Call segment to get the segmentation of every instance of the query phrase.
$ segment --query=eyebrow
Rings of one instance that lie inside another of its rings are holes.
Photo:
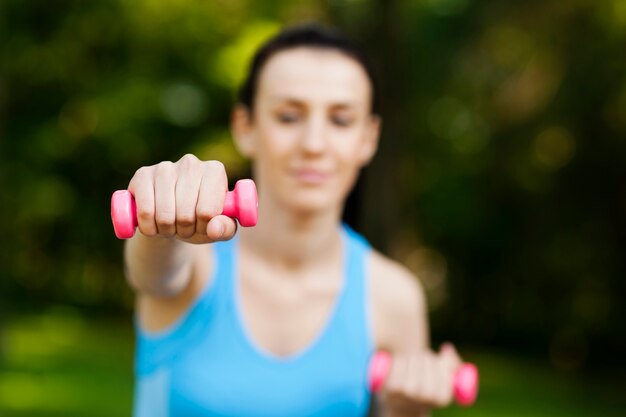
[[[273,102],[285,102],[291,105],[297,105],[301,106],[306,104],[307,101],[296,98],[289,96],[275,95],[268,98]],[[357,101],[338,101],[340,102],[331,103],[331,107],[338,107],[342,108],[353,107],[357,106],[360,103]]]

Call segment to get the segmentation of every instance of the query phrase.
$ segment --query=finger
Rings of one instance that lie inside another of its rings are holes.
[[[207,161],[200,183],[200,187],[196,209],[196,233],[205,233],[209,222],[212,218],[221,214],[223,210],[224,200],[227,190],[227,178],[222,164],[218,162],[214,164]]]
[[[214,241],[223,241],[232,239],[236,233],[237,229],[237,224],[235,220],[223,215],[218,215],[210,220],[207,226],[206,234],[208,238]]]
[[[188,238],[194,235],[196,231],[196,211],[200,185],[202,177],[192,171],[191,167],[183,165],[180,168],[175,188],[176,201],[176,234],[183,238]]]
[[[436,371],[437,359],[435,355],[429,352],[428,354],[423,357],[422,364],[421,393],[421,400],[431,406],[435,404],[436,388]]]
[[[407,364],[408,372],[406,373],[404,386],[407,394],[412,400],[419,400],[423,397],[424,373],[424,355],[411,355]]]
[[[458,369],[463,363],[461,358],[453,344],[449,342],[446,342],[441,345],[439,354],[440,352],[441,359],[445,364],[446,366],[452,370]]]
[[[389,391],[397,391],[402,385],[404,379],[405,371],[405,357],[401,355],[397,355],[393,360],[387,379],[384,386]]]
[[[147,236],[155,236],[158,232],[155,220],[155,208],[154,181],[152,171],[149,167],[143,167],[138,170],[129,183],[128,189],[134,197],[136,205],[138,226],[140,232]]]
[[[175,226],[176,214],[175,194],[176,178],[173,163],[168,161],[158,164],[155,169],[155,179],[154,183],[155,197],[155,216],[158,233],[164,236],[170,237],[175,235],[176,230]]]
[[[436,401],[438,406],[443,407],[448,406],[452,402],[453,396],[453,389],[454,389],[452,381],[453,379],[453,372],[448,365],[439,360],[438,370],[436,376],[437,384]]]

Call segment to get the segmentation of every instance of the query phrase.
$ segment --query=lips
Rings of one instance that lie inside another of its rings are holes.
[[[294,171],[294,175],[298,181],[307,184],[313,185],[322,183],[327,180],[330,176],[328,172],[320,170],[312,169],[298,169]]]

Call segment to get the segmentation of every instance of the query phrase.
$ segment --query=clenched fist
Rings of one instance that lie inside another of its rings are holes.
[[[128,189],[134,196],[137,210],[137,218],[139,231],[146,236],[175,237],[186,242],[199,244],[231,239],[237,230],[237,224],[235,220],[221,214],[224,207],[224,201],[228,187],[226,172],[222,163],[218,161],[202,161],[193,155],[187,154],[175,162],[166,161],[138,169],[130,181]]]
[[[431,408],[438,407],[445,407],[451,403],[454,393],[453,379],[456,371],[462,365],[462,361],[453,345],[446,342],[441,348],[439,353],[426,351],[405,355],[394,355],[393,364],[382,390],[382,394],[387,407],[399,413],[409,415],[419,415]]]

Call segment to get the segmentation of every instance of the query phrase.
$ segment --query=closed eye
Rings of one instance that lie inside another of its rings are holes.
[[[281,112],[276,115],[277,120],[281,123],[286,124],[291,124],[299,121],[301,117],[298,113],[292,112]]]
[[[332,123],[340,127],[347,127],[351,125],[353,123],[354,119],[353,117],[344,115],[335,115],[331,116]]]

